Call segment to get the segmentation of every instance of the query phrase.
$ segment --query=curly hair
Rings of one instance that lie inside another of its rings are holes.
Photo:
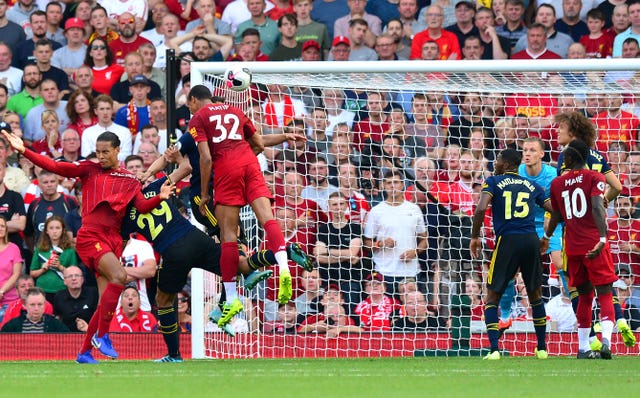
[[[597,136],[596,130],[594,124],[585,116],[579,112],[576,111],[572,112],[568,112],[556,114],[554,118],[556,124],[564,124],[567,126],[570,133],[574,139],[578,139],[586,143],[590,147],[594,147]]]

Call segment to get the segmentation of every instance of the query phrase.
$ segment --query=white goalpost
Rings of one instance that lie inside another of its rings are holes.
[[[294,150],[286,144],[267,154],[264,162],[269,181],[277,195],[276,208],[289,208],[282,225],[295,224],[284,236],[296,236],[302,229],[310,240],[303,245],[310,256],[330,213],[324,201],[317,203],[324,215],[312,221],[313,226],[296,227],[297,207],[286,173],[299,172],[307,184],[313,179],[314,159],[325,158],[328,162],[328,181],[351,199],[347,216],[364,230],[366,213],[381,200],[381,176],[388,170],[400,170],[405,180],[406,199],[417,204],[424,213],[430,248],[420,254],[418,273],[397,275],[395,283],[422,293],[425,303],[409,309],[404,293],[392,295],[398,306],[389,316],[388,325],[376,330],[354,312],[358,301],[366,298],[363,278],[378,267],[363,248],[360,260],[354,262],[348,278],[336,279],[330,265],[314,261],[320,273],[319,294],[337,284],[341,291],[345,313],[362,332],[341,333],[336,339],[321,332],[292,333],[309,313],[290,314],[291,307],[278,307],[274,300],[273,283],[263,283],[251,292],[243,292],[246,312],[233,321],[236,337],[228,337],[207,320],[208,313],[218,304],[220,278],[196,268],[191,272],[192,358],[315,357],[344,357],[432,355],[476,355],[488,344],[481,312],[483,288],[477,284],[485,279],[493,237],[489,220],[483,229],[485,259],[472,261],[467,252],[470,229],[466,226],[479,192],[477,185],[490,174],[497,151],[507,147],[518,148],[526,137],[539,137],[547,146],[545,161],[554,164],[561,149],[557,143],[553,115],[565,111],[581,111],[595,122],[599,134],[597,149],[605,153],[613,143],[609,161],[616,172],[626,167],[624,153],[640,149],[640,59],[566,60],[318,62],[256,62],[239,64],[252,72],[252,88],[241,93],[229,91],[221,80],[230,63],[191,63],[191,87],[202,83],[248,113],[262,134],[280,133],[289,116],[305,121],[306,132],[315,149]],[[513,355],[532,355],[536,341],[526,295],[518,290],[511,306],[512,325],[501,338],[502,347]],[[548,323],[548,350],[551,355],[574,355],[577,351],[577,335],[568,327],[569,313],[551,316]],[[250,208],[243,208],[240,216],[252,250],[262,249],[262,233]],[[545,257],[545,301],[563,293],[561,282]],[[291,261],[295,297],[305,293],[302,268]],[[426,327],[416,329],[398,328],[400,318],[424,316]],[[343,126],[348,130],[348,154],[341,153],[333,141]],[[339,172],[343,163],[355,164],[358,174],[353,182]],[[458,174],[469,172],[472,183],[455,188]],[[280,90],[282,104],[264,107],[265,102],[274,101],[269,90]],[[617,355],[638,352],[615,341]],[[325,317],[321,297],[310,307]],[[615,258],[628,258],[628,254],[611,245]],[[427,187],[431,198],[419,193],[415,181]],[[472,157],[468,171],[459,159],[466,156]],[[613,205],[609,209],[610,220],[615,220]],[[430,170],[423,177],[419,164]],[[341,265],[351,261],[341,257]]]

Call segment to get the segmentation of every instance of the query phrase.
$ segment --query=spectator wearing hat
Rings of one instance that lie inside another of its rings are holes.
[[[458,38],[459,46],[463,46],[466,38],[472,36],[478,36],[479,34],[478,28],[474,24],[474,18],[476,14],[476,10],[475,3],[466,0],[458,2],[455,6],[455,13],[456,23],[446,27],[446,30],[455,34]]]
[[[150,123],[149,109],[150,101],[148,97],[150,90],[150,81],[143,75],[136,75],[131,79],[129,89],[132,99],[124,106],[117,111],[114,120],[115,123],[129,129],[132,139],[137,134],[141,127]]]
[[[333,39],[332,46],[330,54],[328,58],[329,61],[349,61],[349,58],[351,50],[351,43],[348,37],[342,36],[338,36]]]
[[[427,24],[426,29],[416,34],[413,39],[411,49],[411,59],[421,59],[422,47],[425,42],[433,41],[438,44],[441,60],[454,59],[461,59],[462,55],[457,36],[443,28],[444,12],[441,6],[436,5],[432,5],[427,8],[426,18]]]
[[[303,44],[296,39],[298,22],[295,14],[286,14],[279,17],[277,24],[280,35],[280,42],[273,50],[269,57],[273,61],[288,61],[300,59],[302,52]]]
[[[307,40],[302,46],[301,61],[319,61],[322,59],[321,54],[321,46],[317,41],[313,40]]]
[[[382,33],[382,22],[380,18],[365,11],[365,7],[367,6],[367,0],[347,0],[347,5],[349,9],[349,13],[337,19],[334,24],[333,32],[334,36],[351,36],[352,21],[359,19],[366,21],[366,25],[368,29],[364,32],[363,43],[367,46],[371,48],[375,45],[375,38]],[[352,36],[352,43],[354,41]]]
[[[363,290],[367,297],[356,306],[355,313],[360,319],[360,326],[366,331],[390,331],[393,323],[392,318],[399,316],[404,316],[404,311],[400,303],[395,299],[386,294],[384,278],[379,272],[373,272],[365,278]]]
[[[149,80],[149,75],[153,75],[153,72],[148,75],[145,73],[147,69],[144,64],[145,61],[143,55],[139,52],[133,52],[125,56],[124,70],[127,78],[119,81],[111,86],[110,91],[110,95],[116,103],[116,109],[118,109],[131,101],[132,97],[130,90],[133,77],[140,75],[146,76],[151,89],[148,98],[162,98],[162,93],[159,84],[152,80]],[[154,69],[152,65],[151,69]]]
[[[66,45],[54,51],[51,61],[52,66],[62,69],[68,76],[72,76],[79,67],[84,64],[84,60],[87,48],[84,42],[84,25],[83,21],[77,18],[71,18],[66,21],[64,28],[64,35],[66,39]]]
[[[293,0],[293,9],[298,21],[298,27],[296,39],[303,42],[310,40],[315,41],[319,46],[321,59],[327,59],[330,48],[331,40],[329,35],[327,26],[312,19],[310,15],[314,7],[314,3],[313,0]]]

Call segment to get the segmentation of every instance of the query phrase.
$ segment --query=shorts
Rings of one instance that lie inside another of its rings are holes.
[[[261,197],[272,198],[272,195],[267,186],[257,160],[253,159],[251,161],[234,163],[226,162],[216,166],[214,172],[214,195],[215,205],[219,204],[229,206],[243,206],[251,203],[255,200]]]
[[[157,273],[157,286],[163,292],[171,294],[180,292],[184,287],[188,279],[188,275],[192,268],[199,268],[208,271],[217,275],[221,275],[219,259],[220,261],[221,246],[200,230],[192,229],[190,232],[170,245],[163,255],[161,264]]]
[[[123,250],[123,241],[119,231],[113,230],[109,231],[85,228],[81,227],[77,234],[76,251],[80,258],[87,267],[92,270],[96,277],[100,275],[98,267],[99,261],[103,255],[112,252],[118,258],[120,258]]]
[[[586,258],[585,255],[567,255],[566,257],[571,286],[577,287],[589,282],[594,286],[611,284],[619,279],[615,273],[614,265],[610,251],[608,242],[600,255],[593,259]]]
[[[487,287],[491,290],[502,295],[508,284],[520,269],[523,280],[528,291],[534,291],[541,287],[543,279],[543,271],[540,250],[540,242],[537,233],[531,233],[527,234],[515,234],[499,236],[493,253],[487,278]]]

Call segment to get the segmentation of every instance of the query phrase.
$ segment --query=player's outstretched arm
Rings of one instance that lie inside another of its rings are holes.
[[[605,193],[605,208],[609,206],[607,205],[614,200],[621,193],[622,189],[622,185],[620,181],[613,171],[605,174],[606,183],[610,186]]]
[[[77,163],[63,162],[57,162],[50,158],[39,154],[27,149],[24,144],[23,140],[12,133],[7,132],[6,130],[2,130],[2,134],[14,149],[24,155],[36,165],[44,169],[67,178],[77,177],[81,176],[81,168]]]
[[[473,220],[472,228],[470,245],[470,249],[471,255],[473,259],[478,259],[481,254],[482,245],[479,237],[481,228],[483,224],[485,216],[486,210],[491,199],[491,195],[483,191],[479,202],[474,213]]]

